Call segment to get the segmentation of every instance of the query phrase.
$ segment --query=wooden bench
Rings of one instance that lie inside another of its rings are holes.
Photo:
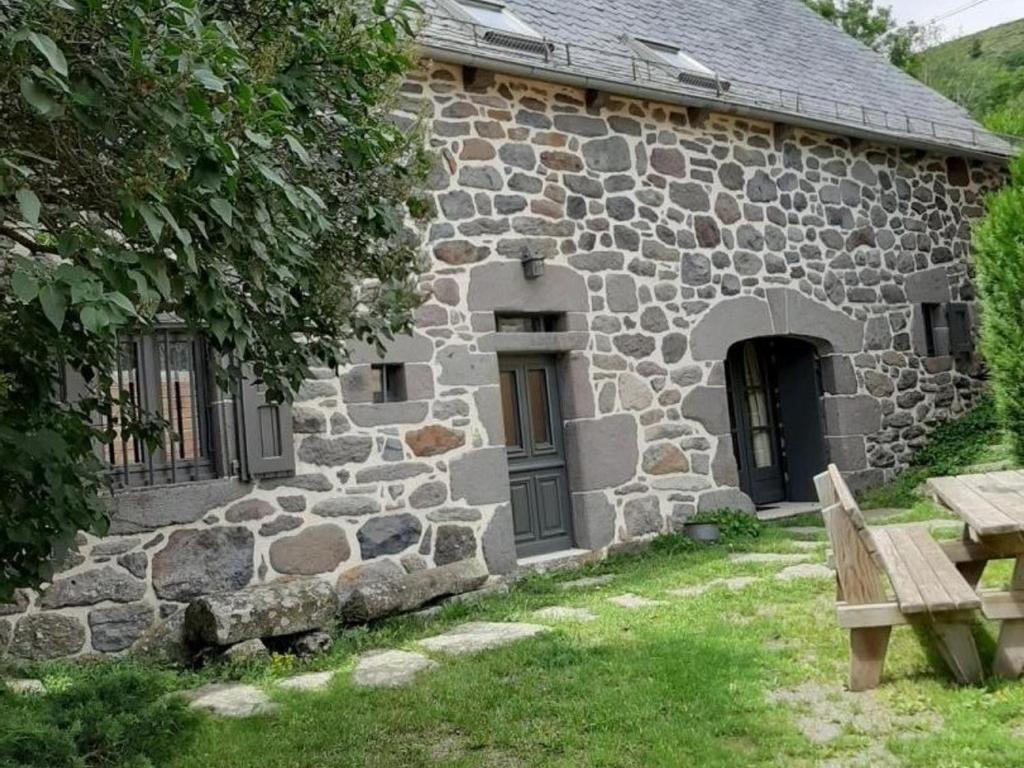
[[[919,526],[869,527],[853,496],[835,465],[829,465],[827,471],[814,478],[835,562],[838,584],[837,614],[840,626],[850,631],[851,665],[849,687],[855,691],[870,689],[879,684],[892,627],[911,624],[928,629],[934,636],[940,653],[959,683],[976,683],[983,675],[971,628],[982,601],[926,528]],[[884,575],[891,585],[894,599],[887,596]]]

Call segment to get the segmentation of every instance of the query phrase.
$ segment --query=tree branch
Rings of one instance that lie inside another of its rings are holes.
[[[59,253],[56,249],[41,244],[19,231],[2,224],[0,224],[0,235],[10,239],[35,253],[42,253],[56,255]]]

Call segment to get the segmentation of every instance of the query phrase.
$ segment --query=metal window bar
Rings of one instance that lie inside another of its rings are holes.
[[[860,123],[881,133],[896,137],[905,135],[931,141],[938,139],[954,145],[1008,155],[1024,148],[1024,141],[1017,137],[978,130],[967,122],[956,124],[924,115],[898,114],[899,122],[894,125],[885,111],[881,121],[870,118],[871,107],[834,98],[747,80],[727,78],[732,86],[726,97],[682,84],[666,69],[654,67],[630,53],[560,42],[551,46],[543,66],[592,78],[598,73],[603,79],[632,81],[674,95],[689,93],[705,99],[713,98],[724,105],[758,107],[832,123],[839,122],[839,130],[849,124]],[[489,28],[432,10],[427,13],[420,35],[421,44],[462,54],[467,47],[491,58],[538,67],[537,58],[487,41],[486,34]]]

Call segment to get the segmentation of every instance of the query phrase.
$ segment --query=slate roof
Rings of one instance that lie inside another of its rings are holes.
[[[554,44],[548,60],[528,52],[518,52],[481,42],[481,29],[452,19],[448,10],[433,0],[427,1],[428,22],[420,39],[430,55],[454,61],[471,54],[491,61],[493,69],[515,72],[527,65],[538,78],[557,74],[591,78],[598,85],[636,86],[665,93],[668,101],[739,108],[834,128],[853,135],[883,136],[922,146],[965,150],[970,154],[1003,156],[1013,153],[1009,144],[986,132],[962,108],[905,73],[807,8],[800,0],[504,0],[507,8]],[[731,83],[724,95],[678,83],[670,75],[639,61],[622,39],[623,34],[673,43]]]

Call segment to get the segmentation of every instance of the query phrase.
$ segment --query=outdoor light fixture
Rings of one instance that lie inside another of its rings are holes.
[[[545,258],[535,253],[528,247],[523,251],[522,261],[525,277],[529,280],[540,278],[544,273],[545,265]]]

